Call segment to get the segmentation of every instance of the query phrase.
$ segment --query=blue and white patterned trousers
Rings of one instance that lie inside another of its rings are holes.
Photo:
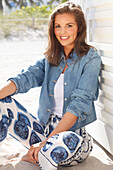
[[[1,100],[0,101],[0,142],[2,142],[6,137],[8,133],[23,144],[25,147],[29,149],[32,144],[38,143],[46,139],[51,132],[57,125],[61,119],[61,118],[56,115],[50,115],[50,117],[46,126],[42,125],[34,116],[27,112],[27,110],[19,103],[14,99],[11,97],[7,97]],[[58,165],[70,166],[75,165],[85,160],[88,156],[92,149],[92,139],[90,135],[86,133],[85,127],[82,127],[74,132],[70,131],[68,131],[62,132],[48,139],[47,143],[46,144],[40,151],[38,155],[39,162],[42,169],[47,170],[45,169],[52,170],[56,170]]]

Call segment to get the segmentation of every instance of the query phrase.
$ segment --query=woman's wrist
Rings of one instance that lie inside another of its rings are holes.
[[[46,144],[47,140],[44,141],[39,144],[39,147],[41,148]]]
[[[33,144],[33,147],[39,147],[40,149],[46,144],[47,140],[47,139],[44,141],[39,143]]]

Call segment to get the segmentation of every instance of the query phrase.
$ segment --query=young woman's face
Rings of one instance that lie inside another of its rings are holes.
[[[76,21],[75,23],[75,19],[73,15],[66,13],[62,14],[60,14],[56,15],[55,19],[55,23],[54,32],[57,39],[64,48],[64,52],[67,48],[70,51],[74,46],[74,42],[77,36],[78,31],[78,27]]]

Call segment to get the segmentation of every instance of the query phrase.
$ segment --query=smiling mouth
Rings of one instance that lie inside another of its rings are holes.
[[[60,36],[60,39],[62,40],[66,40],[70,37],[65,36],[65,37]]]

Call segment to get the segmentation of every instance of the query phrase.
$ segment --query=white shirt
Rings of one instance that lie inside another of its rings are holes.
[[[61,74],[56,83],[54,89],[54,103],[53,114],[59,115],[61,117],[63,112],[64,98],[64,74]]]

